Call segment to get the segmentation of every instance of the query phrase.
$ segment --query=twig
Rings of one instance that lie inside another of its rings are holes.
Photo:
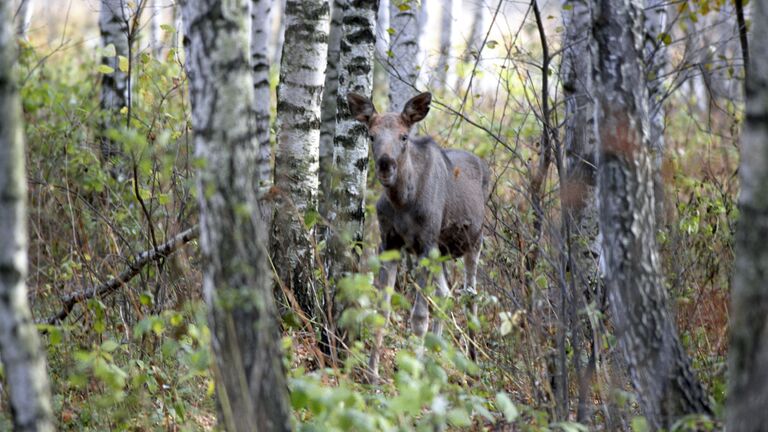
[[[113,292],[128,282],[140,272],[144,266],[159,259],[164,258],[172,254],[180,247],[197,238],[199,234],[199,228],[196,226],[179,234],[170,240],[149,251],[145,251],[137,255],[124,271],[117,276],[97,286],[90,288],[85,288],[68,294],[61,297],[63,305],[59,313],[43,321],[45,323],[52,325],[63,321],[71,312],[75,305],[92,298],[104,296]]]

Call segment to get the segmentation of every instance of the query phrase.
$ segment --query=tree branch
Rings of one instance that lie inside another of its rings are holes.
[[[100,297],[112,293],[135,277],[146,265],[154,261],[167,257],[175,252],[179,248],[192,240],[196,239],[199,234],[199,228],[196,226],[179,234],[170,240],[149,251],[145,251],[135,256],[132,262],[128,264],[128,268],[117,276],[101,284],[91,288],[85,288],[65,295],[61,297],[63,305],[61,310],[55,315],[42,322],[51,325],[56,324],[64,320],[70,313],[76,304],[95,297]]]

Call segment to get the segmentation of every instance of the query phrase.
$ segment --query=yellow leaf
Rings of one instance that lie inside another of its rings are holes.
[[[124,72],[128,72],[129,66],[129,61],[126,57],[122,56],[118,56],[119,62],[119,67],[120,71]]]

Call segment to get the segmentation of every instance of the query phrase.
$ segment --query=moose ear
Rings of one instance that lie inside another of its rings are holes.
[[[352,117],[361,122],[367,124],[376,112],[375,108],[371,100],[356,93],[349,93],[347,96],[347,101]]]
[[[405,105],[401,115],[402,117],[408,125],[412,125],[425,118],[429,111],[432,97],[430,92],[424,92],[410,99]]]

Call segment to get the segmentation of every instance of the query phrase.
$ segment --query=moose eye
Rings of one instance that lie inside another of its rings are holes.
[[[404,134],[400,136],[400,140],[403,142],[406,142],[408,139],[408,135],[406,134]]]
[[[374,140],[374,135],[370,134],[369,133],[368,138],[372,143]]]

